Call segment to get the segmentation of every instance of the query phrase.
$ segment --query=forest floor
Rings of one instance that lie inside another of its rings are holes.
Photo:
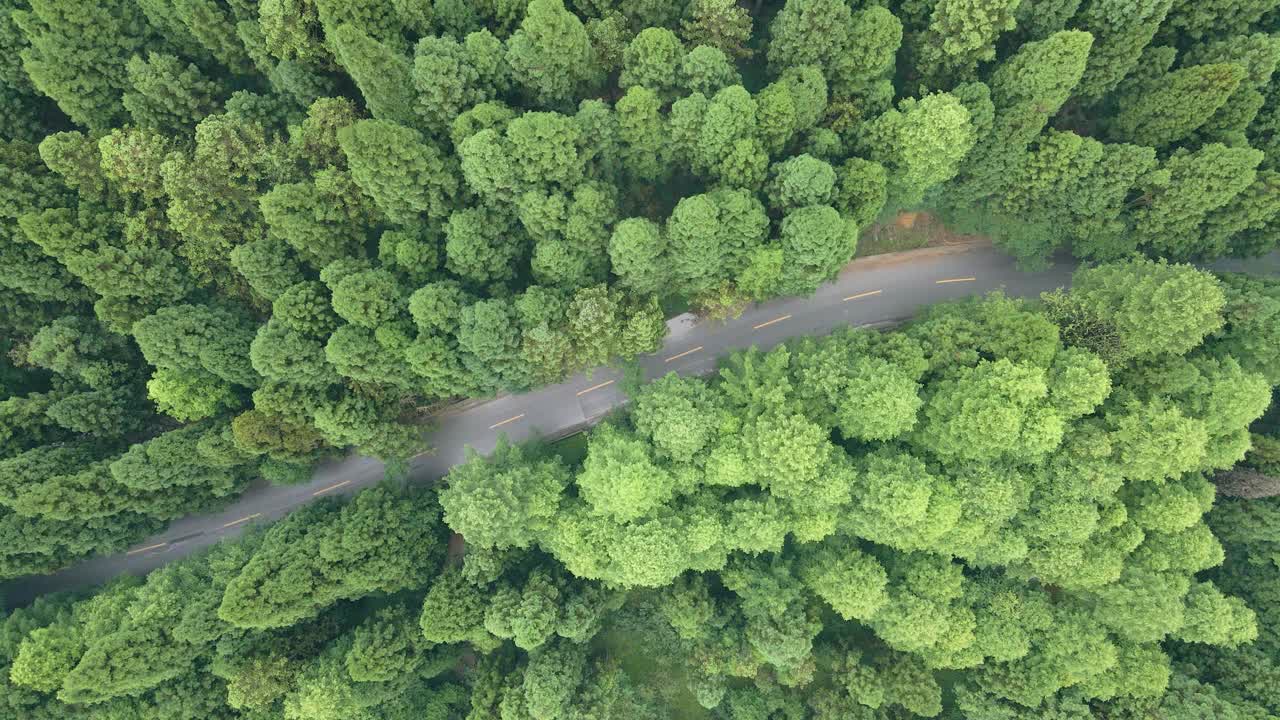
[[[950,229],[934,214],[928,211],[901,212],[890,220],[872,224],[861,234],[854,260],[868,256],[931,247],[943,247],[961,245],[990,244],[990,239],[983,236],[961,234]]]

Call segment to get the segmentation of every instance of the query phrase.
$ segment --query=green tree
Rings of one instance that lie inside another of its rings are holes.
[[[438,513],[431,493],[400,494],[385,486],[361,493],[340,509],[331,504],[312,505],[271,528],[254,554],[228,584],[217,611],[220,618],[243,628],[267,628],[287,626],[316,615],[338,600],[360,597],[374,591],[391,592],[420,586],[439,561]]]
[[[215,81],[206,78],[194,64],[183,65],[180,59],[172,55],[149,52],[146,58],[135,56],[130,59],[125,68],[131,88],[123,92],[122,103],[137,126],[171,132],[184,132],[195,125],[206,116],[218,110],[224,97],[229,94]]]
[[[849,7],[843,0],[788,0],[771,24],[770,31],[771,39],[768,50],[768,63],[773,74],[780,74],[785,68],[803,65],[815,65],[827,72],[838,63],[838,58],[847,46],[851,15]]]
[[[169,196],[167,219],[183,241],[178,250],[190,263],[194,275],[206,282],[218,278],[233,248],[241,244],[259,239],[265,234],[266,227],[259,210],[258,197],[283,176],[279,145],[263,124],[256,119],[227,112],[205,117],[196,127],[194,153],[172,153],[160,167],[165,194]]]
[[[668,457],[677,462],[690,462],[713,441],[717,434],[718,408],[714,395],[707,391],[703,383],[683,379],[671,372],[647,385],[636,398],[636,407],[633,421],[638,432],[650,440],[659,456]]]
[[[1143,187],[1146,197],[1145,206],[1137,208],[1132,215],[1133,233],[1141,244],[1172,260],[1189,260],[1211,253],[1213,249],[1204,234],[1202,225],[1208,218],[1208,213],[1225,206],[1248,188],[1257,175],[1253,171],[1262,159],[1260,152],[1248,147],[1235,148],[1216,143],[1201,147],[1196,152],[1177,151],[1164,162],[1161,174]]]
[[[1146,260],[1132,260],[1127,262],[1079,270],[1074,278],[1072,294],[1086,307],[1114,325],[1127,351],[1135,357],[1165,353],[1181,354],[1199,345],[1205,336],[1218,330],[1222,324],[1221,312],[1226,300],[1218,281],[1210,275],[1186,265],[1174,265]]]
[[[573,97],[592,88],[599,82],[599,71],[595,64],[589,37],[581,21],[565,9],[562,0],[532,0],[518,29],[508,40],[506,61],[511,68],[513,77],[538,104],[549,106],[565,105]]]
[[[665,232],[667,247],[666,251],[671,273],[682,282],[686,293],[693,295],[707,291],[745,266],[752,251],[763,243],[768,227],[768,218],[758,200],[746,191],[722,189],[709,193],[682,198],[666,222]]]
[[[655,464],[646,444],[618,430],[607,426],[592,434],[587,459],[575,481],[583,499],[589,504],[593,513],[610,517],[619,522],[626,522],[649,514],[668,500],[676,490],[676,480],[672,474]]]
[[[457,210],[450,215],[445,228],[446,242],[445,246],[446,268],[459,277],[476,285],[513,279],[524,248],[513,217],[503,211],[489,206],[481,206]]]
[[[669,97],[673,95],[680,67],[685,55],[685,49],[676,34],[664,28],[651,27],[643,30],[628,45],[623,56],[623,68],[618,81],[619,87],[626,89],[635,86],[642,86],[652,91],[660,97]]]
[[[354,24],[341,24],[327,33],[327,40],[333,47],[335,57],[356,83],[360,90],[370,114],[377,119],[411,127],[417,124],[411,61],[399,49],[371,37]]]
[[[37,90],[53,99],[72,120],[89,128],[105,130],[119,124],[125,112],[122,97],[128,85],[125,63],[146,44],[154,40],[153,32],[137,4],[122,1],[96,5],[91,8],[75,8],[60,0],[39,0],[29,5],[30,10],[14,10],[11,17],[30,44],[21,52],[23,67]]]
[[[884,569],[873,557],[862,552],[846,540],[833,540],[818,545],[803,554],[797,568],[799,577],[820,597],[829,604],[843,617],[850,620],[866,620],[872,618],[888,600],[885,588],[888,582]]]
[[[793,210],[783,218],[780,230],[783,264],[780,286],[783,291],[795,294],[811,293],[832,276],[853,257],[857,241],[857,228],[828,205],[811,205]]]
[[[259,199],[262,215],[267,224],[269,237],[285,241],[299,257],[318,270],[334,261],[362,253],[369,229],[379,215],[350,174],[334,169],[318,171],[311,182],[278,184]]]
[[[488,387],[523,388],[528,387],[530,369],[522,363],[520,353],[521,338],[514,309],[509,302],[495,299],[479,301],[462,309],[457,338],[464,365]]]
[[[1061,440],[1064,427],[1063,418],[1047,407],[1048,387],[1043,371],[1002,360],[964,369],[954,379],[934,383],[935,393],[925,402],[921,424],[915,442],[942,456],[978,460],[993,460],[1016,453],[1030,457],[1042,456],[1055,449]]]
[[[967,159],[961,175],[949,192],[953,204],[959,208],[1003,191],[1013,178],[1013,169],[1021,164],[1026,149],[1040,133],[1051,115],[1065,103],[1085,71],[1093,39],[1087,32],[1063,31],[1052,35],[1042,41],[1028,43],[997,66],[990,79],[990,97],[994,111],[992,130],[980,139]]]
[[[838,397],[836,407],[837,426],[845,436],[865,440],[889,440],[912,430],[917,422],[917,413],[922,404],[919,394],[920,386],[905,369],[891,363],[869,358],[861,358],[852,365]]]
[[[338,130],[338,139],[350,165],[351,176],[359,186],[393,222],[412,225],[424,217],[438,219],[448,215],[459,189],[456,167],[451,160],[414,129],[383,120],[362,120]]]
[[[568,470],[555,458],[543,460],[530,459],[520,447],[510,445],[504,439],[487,459],[471,452],[466,462],[450,473],[447,486],[439,494],[446,522],[465,537],[468,543],[480,548],[527,547],[549,524],[558,508],[560,497],[568,483]]]
[[[754,53],[747,46],[752,34],[752,18],[748,11],[731,0],[695,0],[689,4],[679,29],[682,39],[692,48],[707,46],[718,49],[729,57],[747,59]]]
[[[946,88],[959,81],[972,79],[978,63],[993,60],[996,54],[995,44],[1001,33],[1013,30],[1016,24],[1014,15],[1020,0],[989,0],[985,2],[968,2],[964,0],[943,0],[933,6],[928,25],[917,37],[907,40],[917,66],[913,69],[921,78],[926,87],[938,89]]]
[[[257,386],[259,380],[249,361],[249,350],[255,331],[246,318],[232,311],[208,305],[179,305],[165,308],[138,321],[133,328],[134,337],[147,361],[158,368],[209,373],[231,383],[251,388]]]
[[[667,137],[667,128],[660,111],[663,103],[659,95],[647,86],[634,84],[616,104],[616,113],[618,138],[623,146],[622,160],[627,171],[638,180],[652,182],[670,175],[672,171],[671,145]]]
[[[394,275],[384,270],[375,269],[352,273],[344,276],[332,285],[332,308],[337,315],[348,322],[366,328],[375,329],[401,316],[406,308],[405,294]]]
[[[263,238],[239,246],[232,250],[230,257],[231,265],[245,280],[254,291],[265,299],[272,300],[289,287],[302,280],[302,266],[288,243],[276,238]]]
[[[661,227],[645,218],[628,218],[618,223],[609,242],[609,254],[613,270],[624,286],[640,293],[660,293],[666,289],[667,276],[662,257],[665,245]]]
[[[1117,141],[1157,147],[1162,147],[1182,139],[1208,121],[1236,90],[1245,75],[1245,69],[1235,64],[1223,63],[1185,67],[1154,80],[1150,86],[1118,95],[1116,100],[1120,109],[1109,125],[1109,132]]]
[[[678,73],[678,83],[680,88],[690,93],[699,92],[710,97],[723,88],[741,84],[741,77],[728,55],[716,48],[705,45],[700,45],[693,48],[686,54],[681,62]]]
[[[786,213],[800,207],[826,204],[831,200],[835,190],[836,172],[829,164],[804,153],[774,165],[771,171],[770,183],[766,188],[771,207],[778,212]]]
[[[899,108],[889,110],[869,123],[864,137],[860,141],[873,160],[884,166],[888,174],[888,208],[911,207],[921,202],[927,190],[954,177],[960,170],[961,161],[974,145],[976,138],[969,110],[954,96],[946,93],[929,94],[920,100],[909,98],[899,103]]]
[[[477,587],[467,580],[463,571],[445,571],[434,580],[424,600],[420,622],[421,633],[428,641],[436,643],[454,643],[469,642],[480,649],[494,646],[496,639],[483,627],[487,599],[482,588]]]
[[[422,38],[414,48],[413,81],[417,92],[416,113],[426,129],[438,136],[446,135],[452,124],[463,112],[481,103],[493,100],[509,85],[509,73],[501,42],[485,29],[470,34],[461,42],[446,36]]]
[[[1114,89],[1137,65],[1144,50],[1151,41],[1169,10],[1173,0],[1142,0],[1136,3],[1125,0],[1086,0],[1076,16],[1079,29],[1090,33],[1095,40],[1089,55],[1088,64],[1074,94],[1089,103],[1096,102]]]

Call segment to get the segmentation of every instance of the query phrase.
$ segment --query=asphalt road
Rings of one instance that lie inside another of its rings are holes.
[[[1007,255],[987,246],[957,246],[870,257],[856,262],[811,297],[776,300],[750,307],[739,318],[726,322],[698,321],[687,315],[672,319],[662,350],[640,360],[650,380],[672,371],[686,376],[714,371],[718,357],[734,349],[755,346],[766,349],[794,336],[824,334],[842,325],[869,326],[889,324],[909,318],[925,305],[1000,289],[1012,296],[1032,296],[1068,284],[1074,265],[1066,260],[1043,272],[1021,273]],[[23,606],[40,594],[93,586],[122,573],[141,574],[242,532],[252,524],[273,521],[318,497],[349,494],[378,483],[384,476],[383,463],[367,457],[353,456],[321,466],[308,484],[289,486],[253,485],[222,512],[184,518],[125,553],[93,558],[50,575],[19,578],[0,590],[8,606]],[[444,476],[452,466],[464,461],[467,446],[485,454],[492,450],[500,433],[517,442],[533,436],[559,437],[586,427],[627,400],[617,384],[620,372],[601,368],[528,393],[498,397],[443,417],[425,438],[425,446],[435,449],[410,460],[410,480],[427,483]],[[1280,273],[1280,252],[1263,259],[1215,264],[1215,269]]]

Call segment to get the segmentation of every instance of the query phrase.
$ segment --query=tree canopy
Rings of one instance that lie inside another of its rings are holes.
[[[87,594],[46,596],[0,620],[0,697],[15,717],[49,718],[110,713],[159,718],[405,718],[523,720],[667,718],[963,718],[1268,717],[1277,708],[1268,681],[1280,661],[1274,628],[1279,484],[1265,484],[1276,469],[1266,438],[1278,335],[1264,311],[1278,284],[1136,259],[1080,271],[1073,288],[1030,301],[991,296],[933,307],[904,328],[886,332],[852,329],[727,358],[715,378],[664,377],[639,389],[629,410],[590,430],[581,453],[559,444],[500,444],[488,458],[474,453],[435,490],[381,485],[344,500],[325,500],[140,579],[123,577]],[[174,465],[187,455],[235,447],[194,425],[138,445],[104,469],[124,492],[213,483],[233,472],[225,462],[196,479]],[[1191,284],[1216,300],[1186,323],[1129,308]],[[2,462],[3,492],[26,496],[23,474],[74,460],[88,448],[67,447]],[[417,321],[434,330],[431,306],[458,300],[441,286],[415,303]],[[304,328],[309,288],[277,313]],[[1105,358],[1094,349],[1104,327],[1116,328]],[[88,378],[105,372],[81,358]],[[1222,472],[1253,472],[1247,483]]]
[[[1272,281],[1210,275],[1184,263],[1264,255],[1280,239],[1280,47],[1275,0],[259,0],[4,0],[0,6],[0,401],[0,579],[53,571],[86,556],[120,552],[180,516],[222,508],[257,479],[297,483],[321,460],[349,450],[395,461],[423,452],[424,407],[527,390],[658,350],[672,310],[720,318],[751,302],[815,292],[907,213],[930,212],[956,230],[982,232],[1030,269],[1062,251],[1085,263],[1070,289],[1028,302],[999,297],[930,309],[901,333],[846,332],[728,358],[714,381],[661,379],[588,437],[583,458],[509,445],[459,466],[435,496],[385,487],[348,503],[318,503],[250,539],[87,596],[47,598],[6,618],[0,638],[0,716],[42,718],[646,719],[683,703],[727,720],[952,716],[957,719],[1259,717],[1280,709],[1241,676],[1274,677],[1271,520],[1280,456],[1274,408],[1280,299]],[[659,659],[670,676],[640,680],[617,648],[630,643]],[[446,562],[446,524],[465,539]]]

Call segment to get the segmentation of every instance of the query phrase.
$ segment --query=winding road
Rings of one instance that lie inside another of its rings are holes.
[[[649,380],[673,371],[686,376],[714,371],[718,358],[731,350],[753,346],[768,348],[794,336],[825,334],[840,326],[881,326],[906,320],[926,305],[1001,289],[1009,295],[1027,297],[1068,284],[1074,265],[1067,259],[1042,272],[1021,273],[1007,255],[986,245],[959,245],[869,257],[850,264],[841,274],[810,297],[781,299],[749,307],[740,317],[727,322],[701,321],[688,314],[672,319],[662,350],[639,360]],[[253,524],[275,520],[318,497],[350,494],[378,483],[384,476],[384,464],[372,458],[353,456],[321,466],[307,484],[277,487],[258,481],[221,512],[183,518],[159,534],[118,555],[92,558],[49,575],[18,578],[0,589],[8,606],[22,606],[44,593],[90,587],[123,573],[141,574],[241,533]],[[620,372],[601,368],[528,393],[501,396],[444,414],[424,439],[435,450],[410,459],[409,478],[417,482],[435,481],[464,459],[467,446],[485,454],[493,449],[500,433],[517,442],[533,436],[562,437],[590,425],[627,400],[619,387]],[[1280,252],[1262,259],[1216,263],[1214,269],[1280,274]]]

